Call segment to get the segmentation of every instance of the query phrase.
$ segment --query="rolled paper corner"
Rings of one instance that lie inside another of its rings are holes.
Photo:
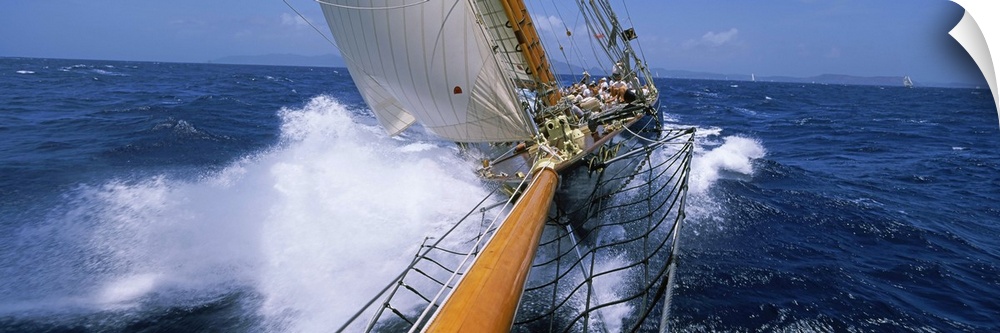
[[[973,59],[983,74],[990,88],[998,114],[998,121],[1000,121],[1000,96],[997,89],[997,78],[994,65],[996,61],[990,51],[989,42],[980,26],[972,15],[972,11],[983,14],[987,13],[984,2],[967,0],[952,0],[965,8],[965,14],[961,20],[949,33],[953,38],[961,44]],[[993,27],[991,22],[989,27]],[[986,31],[993,31],[989,29]]]

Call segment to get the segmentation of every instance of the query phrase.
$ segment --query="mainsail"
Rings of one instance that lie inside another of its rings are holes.
[[[511,77],[510,71],[503,71],[498,59],[499,47],[488,41],[469,1],[323,0],[320,3],[335,40],[362,95],[384,128],[391,134],[399,133],[415,122],[419,122],[429,130],[442,138],[458,142],[504,142],[528,140],[535,136],[534,124],[522,107],[513,84],[519,77]],[[524,62],[516,57],[506,57],[505,67],[516,66]]]

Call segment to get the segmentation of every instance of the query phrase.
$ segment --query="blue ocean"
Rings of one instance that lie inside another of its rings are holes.
[[[337,327],[402,268],[424,237],[442,230],[436,222],[463,213],[487,193],[456,148],[415,127],[398,137],[386,137],[363,102],[346,69],[16,58],[0,58],[0,281],[0,332],[328,332]],[[989,89],[920,88],[666,79],[657,79],[668,127],[697,127],[698,133],[669,321],[673,331],[689,332],[1000,332],[1000,123]]]

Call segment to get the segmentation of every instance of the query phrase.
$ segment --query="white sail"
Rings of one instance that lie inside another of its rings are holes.
[[[334,38],[362,95],[384,128],[391,134],[396,134],[415,122],[419,122],[440,137],[459,142],[496,142],[525,140],[533,137],[534,127],[531,119],[522,111],[520,102],[514,92],[512,79],[500,69],[493,50],[468,1],[416,0],[319,0]]]
[[[496,50],[498,56],[497,60],[505,74],[514,79],[519,86],[529,82],[534,82],[534,78],[528,73],[529,65],[522,52],[518,52],[518,46],[520,42],[511,28],[507,26],[508,19],[504,11],[503,5],[499,2],[494,0],[474,0],[476,12],[479,13],[485,28],[492,41],[498,46]]]

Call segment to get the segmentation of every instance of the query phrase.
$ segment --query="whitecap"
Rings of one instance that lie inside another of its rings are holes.
[[[0,288],[4,295],[14,295],[12,312],[33,304],[50,311],[101,311],[145,306],[150,300],[165,306],[193,306],[215,298],[250,289],[261,301],[259,313],[266,327],[284,327],[291,331],[323,330],[341,324],[404,268],[425,236],[430,236],[486,195],[472,167],[450,148],[416,140],[401,142],[388,138],[379,127],[363,124],[370,119],[354,119],[355,113],[330,97],[320,95],[301,108],[281,109],[281,142],[274,147],[245,157],[220,170],[190,180],[167,175],[125,177],[82,188],[68,195],[65,203],[23,233],[40,235],[36,241],[6,260],[31,266],[4,272],[24,272],[22,276],[0,276],[0,284],[25,280],[48,281],[22,292]],[[188,128],[187,122],[178,121],[169,127]]]
[[[91,71],[98,74],[109,76],[128,76],[127,74],[110,71],[101,69],[92,69]]]
[[[752,176],[754,172],[752,161],[761,158],[766,155],[766,151],[758,140],[739,136],[724,137],[721,145],[712,149],[698,152],[692,160],[691,165],[691,173],[689,181],[690,192],[694,194],[704,193],[710,187],[720,178],[723,171]]]

